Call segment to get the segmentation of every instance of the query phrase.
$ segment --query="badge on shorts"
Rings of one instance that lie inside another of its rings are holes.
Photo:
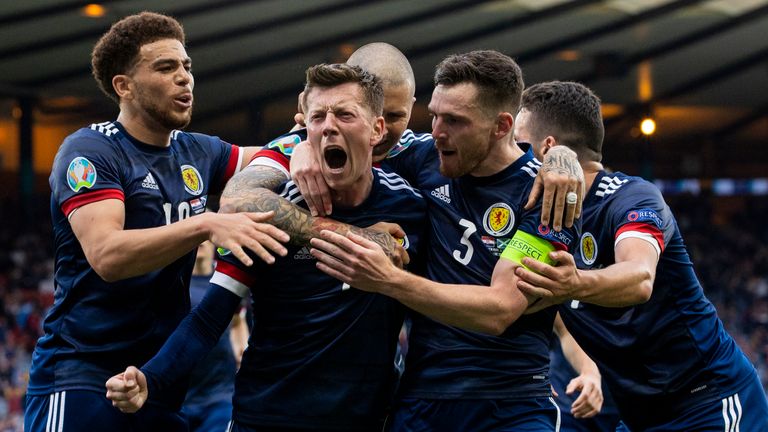
[[[95,167],[89,160],[84,157],[77,157],[70,162],[67,171],[67,183],[72,191],[77,192],[83,188],[92,188],[96,182],[97,174]]]
[[[200,174],[196,168],[190,165],[182,165],[181,168],[183,181],[185,186],[185,190],[189,193],[196,196],[201,194],[203,190],[203,182]]]
[[[491,205],[485,212],[483,219],[484,228],[486,232],[494,236],[503,236],[511,231],[514,226],[515,218],[514,214],[511,208],[508,204],[501,202]]]

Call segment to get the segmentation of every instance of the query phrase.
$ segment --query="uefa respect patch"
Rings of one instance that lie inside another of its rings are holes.
[[[644,208],[627,212],[626,216],[626,220],[630,222],[641,222],[650,223],[654,224],[657,228],[662,229],[662,221],[660,217],[655,210],[648,208]]]
[[[265,148],[271,149],[277,151],[286,156],[291,156],[294,147],[299,144],[302,140],[301,136],[297,134],[292,134],[290,135],[275,139],[266,145]]]
[[[68,167],[66,176],[68,185],[72,191],[77,192],[84,188],[90,188],[95,185],[97,178],[97,172],[93,164],[86,157],[75,157],[70,163]]]
[[[198,170],[194,167],[190,165],[181,165],[182,178],[185,186],[185,190],[189,193],[196,196],[201,194],[203,190],[203,183],[202,178]]]
[[[572,233],[567,230],[557,231],[551,229],[551,227],[540,224],[537,228],[537,233],[543,238],[551,242],[559,243],[565,246],[566,248],[570,247],[571,243],[575,238]]]

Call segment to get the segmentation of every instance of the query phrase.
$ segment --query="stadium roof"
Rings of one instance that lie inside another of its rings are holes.
[[[359,45],[382,40],[400,47],[412,62],[417,78],[419,102],[429,100],[433,67],[447,54],[481,48],[497,49],[515,57],[524,69],[527,84],[554,79],[581,81],[593,88],[604,100],[608,142],[613,142],[606,158],[620,162],[637,157],[639,136],[636,125],[641,115],[653,112],[659,127],[653,141],[669,145],[654,147],[655,156],[694,175],[706,174],[709,165],[727,163],[718,153],[719,142],[729,142],[729,153],[749,152],[768,139],[768,0],[569,0],[245,0],[103,1],[104,16],[88,17],[84,8],[89,2],[72,0],[31,0],[0,2],[0,98],[32,98],[41,113],[89,116],[114,112],[114,107],[98,90],[89,72],[89,54],[96,40],[117,18],[146,9],[166,13],[182,20],[188,36],[188,50],[194,61],[196,109],[194,126],[252,145],[288,126],[306,67],[315,63],[341,61]],[[428,125],[423,109],[415,111],[414,124]],[[750,162],[768,163],[768,156],[753,155]],[[249,123],[252,129],[238,127]]]

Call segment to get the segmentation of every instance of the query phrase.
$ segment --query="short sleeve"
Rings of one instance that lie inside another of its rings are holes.
[[[127,163],[124,155],[113,142],[98,136],[90,136],[80,131],[66,138],[55,158],[49,180],[55,202],[59,205],[64,215],[68,217],[75,209],[87,204],[108,199],[115,199],[124,200],[124,187],[122,183],[121,166]]]

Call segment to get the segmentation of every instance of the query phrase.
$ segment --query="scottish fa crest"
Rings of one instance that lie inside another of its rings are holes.
[[[497,237],[506,235],[511,231],[514,226],[515,220],[514,214],[511,208],[508,204],[501,202],[491,205],[485,212],[483,219],[483,223],[485,231],[490,234]]]
[[[181,165],[182,178],[185,186],[185,190],[189,193],[196,196],[201,194],[203,190],[203,183],[202,178],[200,174],[196,168],[190,165]]]

